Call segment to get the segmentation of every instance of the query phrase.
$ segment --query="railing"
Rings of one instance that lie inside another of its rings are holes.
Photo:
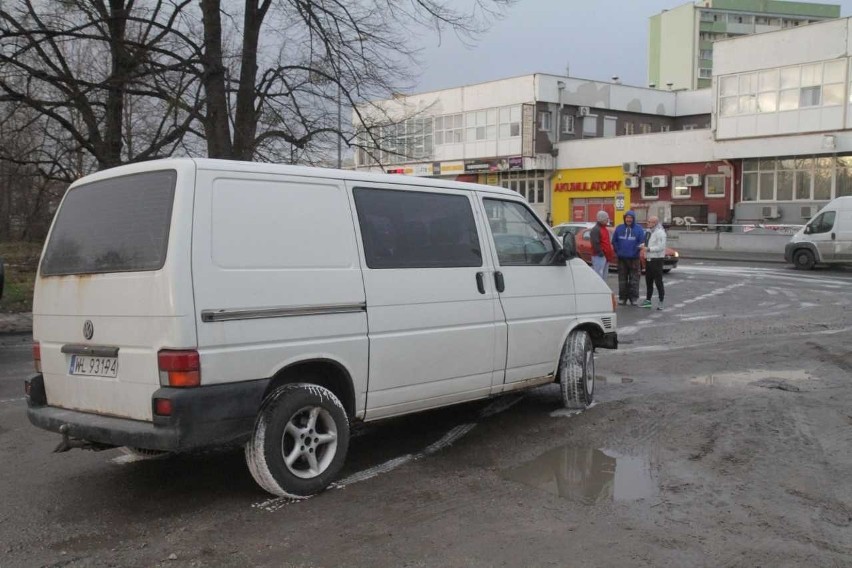
[[[667,225],[666,226],[667,231],[674,232],[682,231],[689,232],[696,232],[713,233],[720,232],[751,235],[760,235],[773,234],[789,236],[794,234],[804,226],[800,224],[788,224],[766,223],[760,222],[737,224],[707,224],[683,222]]]

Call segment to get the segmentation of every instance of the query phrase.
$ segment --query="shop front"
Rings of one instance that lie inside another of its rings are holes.
[[[638,221],[643,222],[652,215],[661,219],[664,224],[677,227],[695,224],[712,226],[731,223],[732,211],[734,200],[734,172],[735,164],[731,162],[713,161],[711,162],[644,165],[641,169],[641,176],[637,178],[639,188],[633,189],[633,208],[636,212]]]
[[[609,167],[569,169],[557,170],[552,177],[552,220],[554,225],[567,222],[590,222],[595,220],[599,211],[606,211],[614,224],[620,224],[623,220],[623,214],[630,209],[631,196],[630,190],[624,186],[624,178],[622,165]]]

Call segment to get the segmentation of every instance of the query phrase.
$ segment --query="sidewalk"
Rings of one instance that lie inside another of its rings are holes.
[[[785,263],[783,253],[778,254],[766,253],[738,252],[719,250],[689,250],[676,247],[680,255],[681,260],[712,260],[742,262]]]
[[[32,313],[21,313],[5,314],[0,314],[0,335],[8,334],[27,333],[32,333]]]

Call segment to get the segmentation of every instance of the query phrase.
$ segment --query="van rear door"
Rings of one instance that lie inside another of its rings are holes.
[[[71,187],[60,206],[42,256],[35,287],[34,306],[34,340],[39,344],[48,406],[52,406],[140,420],[152,420],[152,395],[160,386],[157,353],[162,348],[194,348],[196,344],[190,265],[190,244],[195,165],[191,160],[176,160],[119,168],[85,178]]]

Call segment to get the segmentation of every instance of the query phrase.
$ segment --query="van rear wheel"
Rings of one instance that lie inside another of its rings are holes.
[[[592,403],[594,394],[595,378],[594,348],[590,334],[583,330],[575,330],[568,336],[561,354],[558,374],[564,407],[572,409],[583,409]]]
[[[309,497],[324,490],[338,474],[345,460],[349,439],[349,421],[344,409],[337,397],[326,388],[310,384],[297,383],[284,385],[274,390],[263,403],[251,438],[245,447],[246,462],[255,481],[266,491],[278,496],[300,499]]]

